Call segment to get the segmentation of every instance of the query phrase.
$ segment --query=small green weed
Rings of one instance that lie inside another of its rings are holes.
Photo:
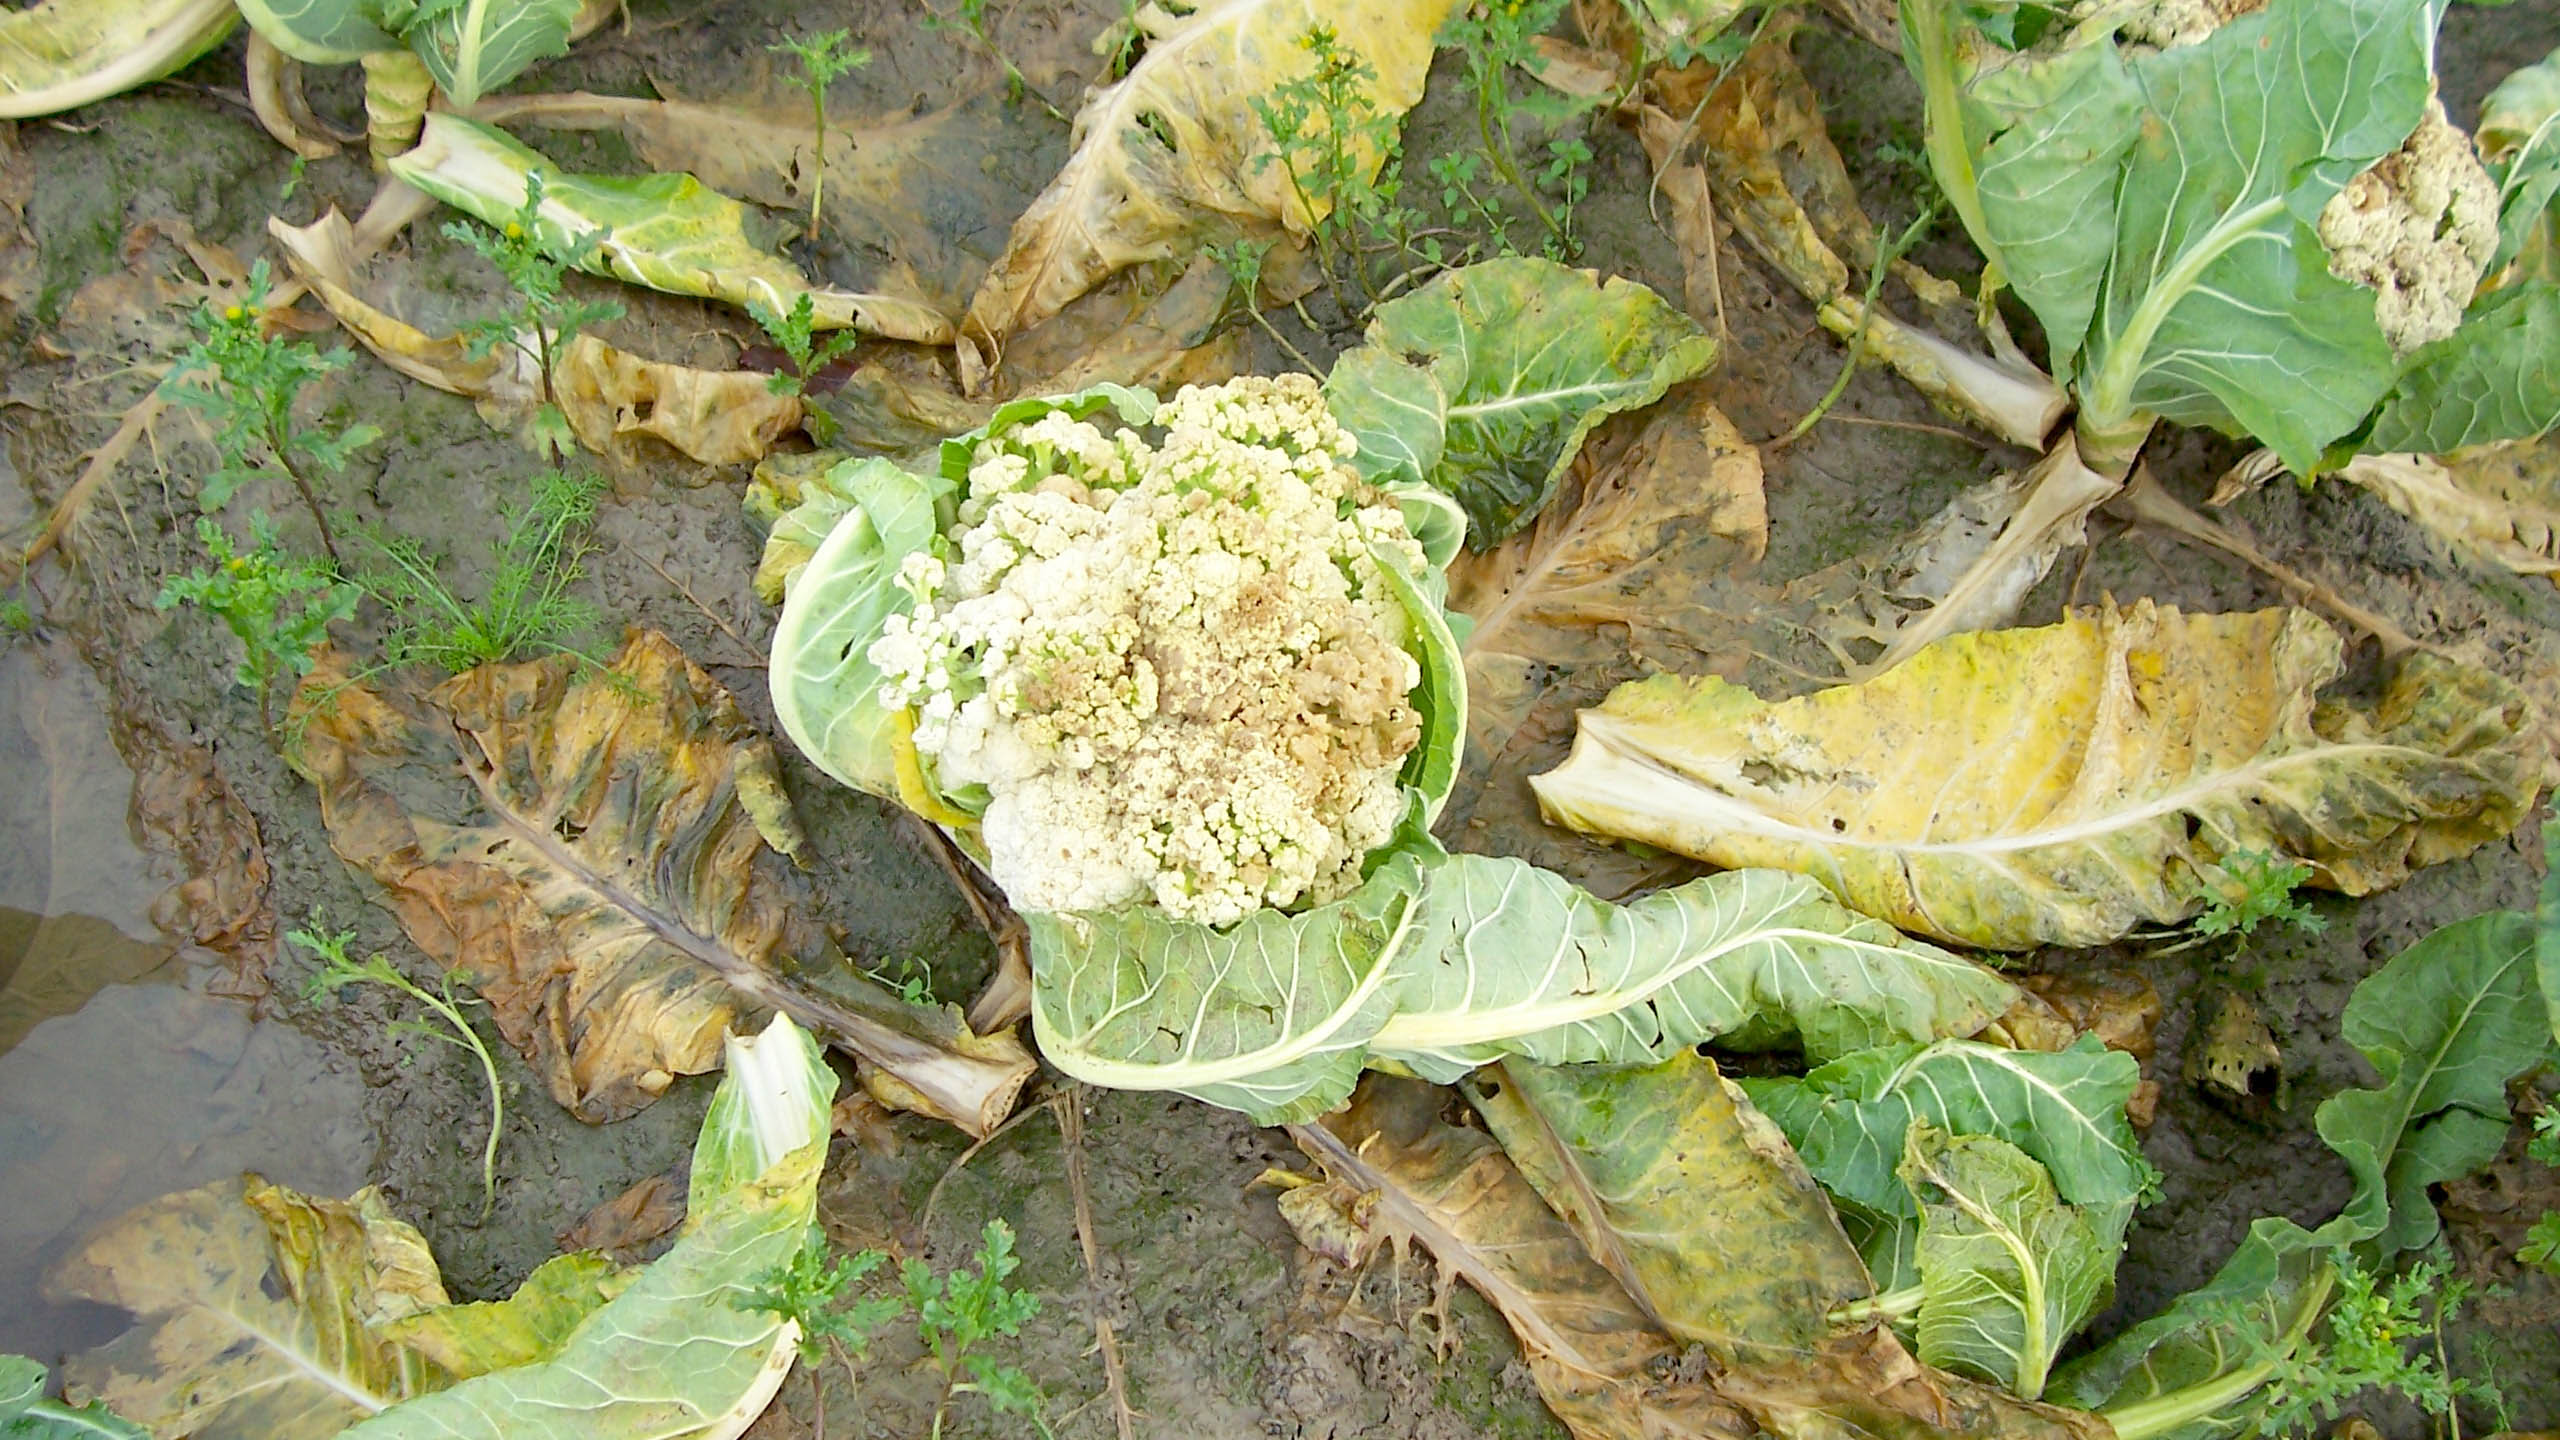
[[[1576,209],[1589,190],[1586,168],[1593,154],[1581,138],[1563,133],[1565,126],[1600,103],[1600,97],[1569,96],[1535,84],[1516,92],[1510,77],[1515,69],[1535,77],[1547,64],[1533,43],[1560,21],[1567,0],[1475,0],[1454,12],[1443,26],[1438,43],[1459,52],[1468,70],[1468,92],[1476,97],[1479,140],[1484,160],[1546,231],[1544,248],[1551,259],[1570,260],[1582,247],[1575,225]],[[1532,127],[1543,133],[1544,158],[1534,178],[1524,171],[1519,156],[1520,131]],[[1448,187],[1454,177],[1435,174]]]
[[[2272,919],[2312,935],[2325,930],[2326,920],[2293,895],[2312,873],[2309,864],[2279,859],[2264,851],[2236,850],[2226,854],[2218,866],[2222,882],[2214,886],[2205,909],[2190,925],[2197,936],[2215,938],[2230,935],[2251,936],[2259,925]]]
[[[242,551],[222,525],[209,516],[198,519],[198,537],[208,553],[209,566],[166,580],[154,603],[164,611],[181,604],[196,606],[217,617],[244,646],[244,657],[234,671],[239,682],[258,691],[264,724],[273,729],[273,693],[279,684],[289,685],[310,672],[313,652],[324,642],[328,625],[350,618],[362,593],[323,562],[292,557],[282,552],[272,522],[261,512],[250,517],[251,545]]]
[[[37,619],[33,611],[19,595],[0,596],[0,633],[12,637],[32,635],[37,627]]]
[[[469,1023],[461,1007],[486,1002],[454,994],[451,975],[441,976],[437,991],[431,992],[411,981],[378,952],[359,962],[348,953],[355,936],[352,930],[331,931],[324,928],[324,916],[315,907],[303,928],[288,932],[287,939],[310,953],[320,966],[303,988],[305,1001],[322,1007],[332,1003],[340,990],[360,984],[379,984],[425,1005],[439,1023],[407,1017],[393,1021],[387,1032],[393,1036],[414,1035],[456,1046],[476,1057],[483,1074],[489,1102],[489,1130],[482,1157],[485,1220],[494,1203],[496,1151],[504,1120],[503,1090],[492,1053]]]
[[[2265,1393],[2257,1433],[2272,1437],[2307,1435],[2325,1430],[2348,1402],[2373,1390],[2397,1395],[2435,1415],[2450,1415],[2459,1399],[2494,1400],[2494,1391],[2487,1383],[2450,1375],[2444,1361],[2442,1328],[2468,1297],[2469,1285],[2448,1275],[2449,1265],[2441,1258],[2424,1259],[2385,1281],[2340,1252],[2337,1295],[2325,1320],[2325,1333],[2280,1362]]]
[[[2560,1278],[2560,1211],[2545,1211],[2531,1228],[2518,1252],[2518,1260]],[[2560,1167],[2560,1105],[2547,1105],[2533,1119],[2533,1135],[2527,1146],[2528,1157],[2545,1166]]]
[[[482,256],[500,271],[516,295],[515,309],[506,316],[477,323],[462,331],[469,356],[482,359],[504,347],[521,353],[536,366],[539,403],[533,437],[550,452],[565,457],[575,442],[555,398],[556,359],[583,328],[621,318],[625,312],[619,303],[581,300],[567,293],[565,276],[594,257],[605,236],[587,233],[556,256],[546,251],[539,240],[539,218],[545,188],[539,174],[528,175],[526,198],[516,214],[496,230],[469,220],[448,222],[442,232]]]
[[[826,96],[828,88],[841,76],[869,64],[873,56],[868,49],[852,45],[849,30],[837,29],[799,38],[789,38],[766,48],[773,53],[790,54],[800,65],[799,82],[811,99],[813,133],[808,241],[814,245],[820,235],[826,160]]]
[[[999,65],[1006,76],[1008,104],[1019,104],[1027,94],[1053,117],[1063,122],[1068,118],[1061,109],[1030,86],[1026,76],[995,41],[988,15],[987,0],[959,0],[956,19],[945,17],[925,6],[919,23],[925,30],[953,32],[963,35],[983,53]],[[1122,60],[1135,45],[1136,35],[1133,23],[1130,38],[1117,42]]]
[[[342,471],[353,453],[380,437],[378,428],[363,424],[332,433],[323,428],[298,425],[293,411],[311,381],[343,368],[350,356],[343,350],[322,354],[305,341],[265,333],[266,302],[272,289],[268,264],[262,259],[253,266],[243,293],[226,306],[201,305],[190,320],[198,338],[178,358],[162,389],[169,398],[206,416],[213,426],[220,465],[204,479],[198,502],[207,511],[221,511],[241,485],[260,478],[283,478],[292,484],[312,515],[324,547],[333,562],[341,557],[312,479]]]
[[[1226,270],[1246,312],[1268,337],[1306,373],[1319,376],[1324,373],[1263,314],[1259,300],[1264,260],[1273,242],[1258,243],[1240,237],[1228,245],[1207,244],[1202,251]]]
[[[1362,55],[1343,46],[1333,26],[1312,25],[1296,42],[1310,55],[1310,69],[1276,86],[1268,98],[1256,98],[1252,104],[1274,148],[1258,156],[1258,166],[1280,165],[1301,212],[1308,217],[1320,264],[1334,284],[1345,267],[1376,297],[1361,259],[1364,234],[1393,230],[1405,222],[1396,212],[1396,159],[1400,150],[1400,116],[1381,113],[1370,95],[1378,74]]]
[[[573,645],[573,639],[596,623],[595,607],[570,593],[597,547],[589,533],[603,486],[599,478],[548,470],[535,478],[528,502],[502,510],[502,532],[484,592],[478,601],[466,601],[442,578],[437,561],[412,538],[375,532],[367,537],[385,563],[359,577],[364,590],[390,610],[393,623],[382,644],[385,665],[429,664],[454,672],[540,653],[566,653],[600,665]]]
[[[932,1007],[939,1003],[932,990],[930,970],[920,957],[909,956],[902,959],[894,975],[887,966],[865,969],[862,973],[869,978],[894,991],[902,1002],[913,1006]]]
[[[911,1312],[926,1358],[944,1383],[930,1424],[930,1436],[938,1440],[955,1399],[964,1394],[980,1394],[997,1413],[1026,1415],[1044,1436],[1051,1433],[1041,1413],[1044,1396],[1023,1370],[983,1353],[989,1341],[1014,1338],[1040,1308],[1039,1298],[1006,1283],[1019,1266],[1012,1231],[1002,1220],[989,1220],[983,1231],[974,1267],[939,1276],[922,1260],[908,1260],[900,1271],[901,1293],[886,1297],[851,1298],[850,1292],[882,1265],[887,1257],[875,1249],[844,1257],[831,1256],[821,1235],[813,1230],[807,1245],[737,1302],[743,1308],[771,1311],[800,1324],[802,1359],[814,1369],[829,1352],[835,1355],[858,1387],[857,1361],[881,1327]],[[823,1408],[816,1428],[824,1434]]]
[[[749,314],[792,363],[789,373],[777,371],[766,380],[769,391],[777,395],[805,395],[810,382],[820,370],[858,345],[859,333],[847,327],[820,336],[814,333],[814,305],[812,296],[802,292],[787,313],[757,300],[748,303]],[[813,440],[823,445],[833,439],[836,427],[831,416],[811,405],[803,417]]]

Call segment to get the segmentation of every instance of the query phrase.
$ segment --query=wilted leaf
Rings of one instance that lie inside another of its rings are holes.
[[[807,1242],[830,1133],[827,1121],[837,1079],[812,1039],[779,1015],[761,1035],[728,1041],[727,1074],[713,1099],[694,1153],[689,1226],[683,1239],[570,1331],[543,1359],[464,1380],[343,1432],[346,1440],[736,1440],[766,1407],[798,1358],[799,1325],[752,1303],[760,1285]]]
[[[334,207],[309,225],[297,227],[271,216],[267,229],[283,248],[294,273],[357,340],[394,370],[438,389],[515,410],[530,406],[538,393],[538,380],[528,359],[516,347],[498,347],[474,359],[459,336],[432,336],[364,299],[353,228]]]
[[[2248,1101],[2262,1096],[2261,1075],[2280,1080],[2283,1054],[2257,1006],[2240,992],[2227,991],[2212,999],[2203,1024],[2190,1036],[2185,1069],[2189,1081],[2219,1090],[2227,1100]]]
[[[2081,611],[2057,626],[1946,638],[1879,678],[1772,705],[1721,679],[1661,677],[1620,688],[1600,709],[1585,711],[1572,758],[1532,782],[1549,817],[1579,830],[1639,841],[1721,865],[1792,867],[1819,878],[1848,904],[1915,932],[1991,948],[2105,944],[2143,923],[2176,924],[2202,908],[2212,867],[2234,850],[2258,850],[2312,864],[2315,883],[2356,895],[2388,887],[2414,868],[2463,855],[2513,828],[2539,786],[2544,741],[2529,701],[2498,676],[2424,653],[2401,658],[2371,709],[2318,699],[2342,668],[2338,635],[2306,611],[2189,616],[2142,601],[2130,610]]]
[[[97,1399],[158,1435],[210,1440],[325,1440],[370,1415],[445,1382],[437,1367],[379,1334],[381,1323],[447,1303],[431,1257],[417,1232],[392,1216],[371,1187],[344,1201],[310,1199],[249,1176],[163,1197],[109,1223],[62,1263],[46,1283],[49,1298],[90,1300],[132,1311],[139,1321],[129,1333],[66,1363],[67,1393],[78,1403]]]
[[[803,293],[812,298],[814,323],[821,329],[854,326],[878,334],[930,344],[947,344],[953,336],[948,320],[919,300],[813,286],[795,267],[752,244],[744,231],[745,207],[689,175],[593,176],[566,172],[497,129],[444,112],[430,113],[418,147],[388,162],[393,175],[495,227],[509,223],[522,208],[531,176],[540,175],[545,196],[534,226],[544,249],[561,256],[588,239],[595,240],[582,269],[667,292],[719,299],[742,308],[753,302],[788,313]]]
[[[1008,337],[1055,312],[1117,269],[1142,261],[1172,258],[1238,229],[1280,227],[1301,235],[1324,216],[1299,198],[1256,105],[1272,103],[1276,88],[1315,64],[1301,40],[1312,27],[1325,26],[1376,75],[1363,89],[1376,114],[1397,117],[1420,97],[1437,29],[1452,0],[1383,5],[1357,0],[1215,0],[1179,17],[1155,6],[1137,12],[1148,43],[1128,77],[1093,94],[1075,118],[1071,157],[1053,181],[1014,223],[1007,246],[969,306],[967,335],[1000,351]],[[1365,179],[1383,158],[1362,135],[1355,166]]]
[[[1464,1279],[1496,1307],[1513,1329],[1540,1394],[1580,1440],[1747,1440],[1758,1432],[1751,1418],[1700,1381],[1657,1377],[1679,1348],[1587,1253],[1571,1228],[1545,1205],[1489,1135],[1440,1120],[1441,1093],[1418,1082],[1373,1076],[1348,1110],[1291,1129],[1291,1134],[1340,1186],[1342,1204],[1374,1238],[1418,1243],[1430,1250],[1445,1274]]]
[[[1962,1040],[1880,1048],[1845,1057],[1796,1078],[1747,1079],[1740,1082],[1755,1104],[1777,1123],[1827,1191],[1883,1216],[1917,1216],[1917,1203],[1897,1173],[1912,1123],[1925,1123],[1955,1134],[1991,1136],[2018,1147],[2048,1171],[2064,1201],[2099,1208],[2132,1201],[2155,1179],[2123,1110],[2142,1078],[2138,1062],[2085,1036],[2060,1052],[2020,1051]]]
[[[630,436],[652,436],[700,463],[715,465],[748,463],[763,456],[781,436],[798,427],[804,410],[801,396],[775,393],[763,375],[743,371],[715,372],[641,359],[582,332],[556,357],[552,393],[582,445],[609,456],[627,450]]]
[[[2021,1150],[1991,1136],[1957,1136],[1917,1122],[1909,1128],[1900,1174],[1922,1206],[1915,1262],[1925,1294],[1916,1318],[1919,1354],[1929,1364],[1973,1375],[2030,1399],[2041,1395],[2055,1355],[2067,1338],[2112,1300],[2117,1259],[2132,1201],[2083,1210],[2061,1203],[2045,1170]]]
[[[1677,636],[1705,607],[1697,593],[1723,569],[1747,567],[1766,552],[1768,524],[1760,455],[1713,405],[1702,399],[1654,419],[1624,451],[1595,466],[1590,453],[1577,457],[1558,492],[1528,528],[1490,551],[1462,554],[1449,566],[1450,606],[1474,621],[1461,643],[1468,675],[1470,751],[1488,758],[1500,752],[1535,698],[1534,676],[1542,666],[1581,667],[1613,659],[1629,649],[1628,634]],[[1701,551],[1699,540],[1723,543]]]
[[[1872,1293],[1867,1277],[1822,1195],[1780,1135],[1705,1059],[1690,1053],[1653,1067],[1537,1067],[1509,1061],[1471,1086],[1470,1095],[1523,1174],[1642,1308],[1670,1336],[1705,1348],[1716,1393],[1744,1408],[1765,1434],[1797,1440],[1843,1435],[1956,1434],[2063,1437],[2104,1435],[2089,1417],[2039,1407],[1919,1364],[1881,1325],[1835,1322],[1834,1306]]]
[[[230,0],[44,0],[30,7],[0,12],[0,119],[28,118],[52,114],[116,95],[172,73],[213,49],[228,35],[239,17]]]
[[[2550,576],[2560,583],[2560,446],[2545,438],[2440,458],[2417,454],[2358,455],[2333,473],[2370,491],[2393,508],[2455,546],[2475,552],[2517,573]]]
[[[1344,354],[1325,384],[1327,404],[1360,444],[1354,463],[1369,480],[1419,480],[1456,497],[1469,514],[1470,544],[1484,549],[1526,526],[1550,499],[1588,432],[1609,414],[1651,404],[1673,383],[1693,377],[1714,363],[1716,343],[1683,314],[1639,283],[1519,256],[1446,271],[1416,291],[1376,307],[1360,349]]]
[[[757,1007],[780,1007],[863,1058],[912,1107],[983,1134],[1008,1112],[1033,1063],[1012,1035],[972,1036],[952,1012],[906,1007],[851,969],[816,928],[800,877],[777,847],[796,846],[769,744],[747,723],[725,691],[655,632],[635,631],[603,672],[571,657],[481,668],[439,686],[416,719],[324,662],[295,697],[293,765],[316,785],[335,849],[383,885],[410,938],[445,967],[471,976],[502,1030],[562,1104],[589,1121],[615,1120],[650,1103],[676,1075],[713,1069],[725,1034]],[[455,751],[434,736],[451,735],[474,793],[468,802],[409,810],[394,796],[445,793]]]
[[[448,1305],[390,1322],[380,1332],[388,1339],[418,1352],[457,1380],[550,1358],[579,1323],[637,1278],[600,1254],[584,1252],[559,1255],[535,1268],[509,1297],[498,1301]]]
[[[645,1178],[596,1207],[559,1238],[564,1251],[599,1251],[627,1265],[643,1258],[683,1221],[686,1198],[686,1172],[680,1167]],[[839,1110],[855,1101],[878,1108],[866,1095],[838,1101]]]

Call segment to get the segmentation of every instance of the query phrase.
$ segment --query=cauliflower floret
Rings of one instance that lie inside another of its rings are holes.
[[[1147,899],[1180,918],[1223,926],[1259,908],[1333,899],[1357,886],[1362,858],[1390,838],[1404,811],[1399,771],[1421,732],[1410,698],[1422,668],[1405,649],[1411,625],[1378,555],[1418,568],[1423,560],[1397,509],[1366,488],[1345,462],[1354,449],[1307,376],[1188,387],[1159,407],[1157,441],[1053,414],[980,442],[953,563],[909,564],[899,578],[917,603],[887,624],[868,656],[884,675],[883,704],[915,707],[914,742],[947,786],[984,785],[992,798],[981,820],[992,873],[1020,908],[1083,911]]]
[[[2402,146],[2353,178],[2322,210],[2316,231],[2330,253],[2330,273],[2376,291],[2376,319],[2396,352],[2403,354],[2454,332],[2496,247],[2498,236],[2498,187],[2479,161],[2470,137],[2449,122],[2441,104],[2431,96],[2419,125]]]

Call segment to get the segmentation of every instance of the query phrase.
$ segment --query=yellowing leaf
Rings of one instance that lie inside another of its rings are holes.
[[[1453,0],[1204,0],[1191,14],[1176,16],[1152,4],[1138,11],[1148,47],[1126,78],[1096,93],[1076,115],[1067,165],[1014,224],[1008,244],[969,306],[964,332],[1000,350],[1006,338],[1053,313],[1113,272],[1137,262],[1179,257],[1201,242],[1240,228],[1279,226],[1302,235],[1325,214],[1296,195],[1255,104],[1270,101],[1277,86],[1312,69],[1313,59],[1300,43],[1311,27],[1325,26],[1376,72],[1368,94],[1379,115],[1398,116],[1420,97],[1432,53],[1432,37]],[[1360,173],[1372,176],[1382,156],[1364,136],[1358,143]]]
[[[753,302],[788,313],[803,293],[812,298],[814,322],[821,329],[853,326],[878,334],[929,344],[949,343],[950,323],[930,306],[912,298],[813,286],[796,267],[753,244],[745,233],[745,206],[686,174],[595,176],[566,172],[501,131],[444,112],[428,115],[418,147],[388,162],[393,175],[493,226],[509,223],[522,208],[533,176],[541,176],[544,198],[533,225],[542,244],[556,256],[592,238],[595,243],[582,269],[670,293],[719,299],[742,308]]]
[[[621,456],[635,435],[652,436],[702,464],[753,462],[800,422],[804,407],[799,396],[773,394],[761,373],[708,371],[643,359],[582,333],[555,357],[553,396],[581,444],[598,453]],[[475,359],[460,336],[431,336],[362,296],[351,228],[333,209],[308,226],[293,227],[271,218],[269,226],[296,272],[348,331],[392,368],[433,387],[481,401],[482,414],[501,429],[517,429],[539,402],[540,388],[534,360],[521,346],[501,346]]]
[[[2560,578],[2560,443],[2548,438],[2438,457],[2407,454],[2358,456],[2334,473],[2364,487],[2395,509],[2455,546],[2476,552],[2517,573]]]
[[[639,1277],[595,1251],[559,1255],[535,1268],[514,1293],[503,1300],[447,1305],[396,1320],[383,1327],[384,1335],[428,1357],[457,1379],[541,1361],[555,1354],[572,1329]]]
[[[724,691],[660,634],[635,630],[604,672],[570,657],[478,668],[435,689],[415,717],[347,677],[334,659],[316,669],[294,702],[294,767],[317,786],[334,849],[382,884],[411,939],[448,968],[470,974],[501,1029],[564,1106],[591,1122],[621,1118],[649,1104],[678,1075],[714,1068],[725,1036],[756,1009],[778,1008],[875,1065],[874,1077],[912,1107],[983,1135],[1007,1114],[1033,1063],[1013,1035],[974,1036],[952,1011],[905,1006],[843,961],[814,921],[805,878],[783,856],[800,843],[781,796],[772,750]],[[397,797],[449,788],[457,750],[477,815],[461,825],[434,816],[473,813],[473,803],[413,813]]]
[[[66,1363],[67,1391],[78,1404],[97,1399],[158,1435],[207,1440],[324,1440],[372,1414],[446,1382],[436,1366],[378,1334],[378,1324],[446,1303],[426,1242],[392,1216],[371,1187],[344,1201],[311,1199],[249,1175],[164,1197],[109,1223],[48,1277],[48,1295],[122,1307],[138,1317],[133,1330]]]
[[[2391,886],[2416,867],[2458,857],[2511,830],[2538,790],[2546,745],[2530,702],[2498,676],[2421,652],[2400,659],[2370,708],[2318,699],[2342,668],[2338,635],[2306,611],[2189,616],[2149,604],[2078,613],[2058,626],[1950,637],[1877,678],[1772,705],[1721,679],[1665,676],[1626,686],[1584,714],[1567,764],[1531,781],[1553,821],[1730,866],[1780,866],[1814,876],[1849,905],[1916,933],[1988,948],[2103,944],[2143,924],[2174,925],[2202,908],[2207,871],[2232,850],[2256,850],[2312,864],[2314,883],[2356,895]]]
[[[47,0],[27,8],[0,12],[0,120],[51,115],[121,93],[175,72],[221,43],[239,19],[231,0]]]

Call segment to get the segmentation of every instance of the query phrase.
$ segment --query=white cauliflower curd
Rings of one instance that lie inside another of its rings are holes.
[[[2479,161],[2471,137],[2450,123],[2440,102],[2431,96],[2419,125],[2403,145],[2355,177],[2320,213],[2316,230],[2330,253],[2330,272],[2376,291],[2376,319],[2395,352],[2404,354],[2454,332],[2498,243],[2498,186]]]
[[[1333,900],[1358,885],[1363,855],[1389,839],[1403,812],[1398,775],[1421,730],[1409,697],[1422,674],[1408,650],[1410,624],[1380,557],[1419,573],[1424,561],[1394,503],[1365,486],[1346,462],[1354,449],[1308,377],[1293,375],[1184,389],[1155,412],[1156,440],[1055,414],[991,435],[975,446],[951,553],[910,557],[900,575],[914,608],[891,621],[868,655],[884,676],[882,703],[915,709],[914,744],[948,793],[984,786],[983,838],[993,876],[1020,909],[1075,912],[1149,900],[1180,919],[1226,925],[1261,907]]]

